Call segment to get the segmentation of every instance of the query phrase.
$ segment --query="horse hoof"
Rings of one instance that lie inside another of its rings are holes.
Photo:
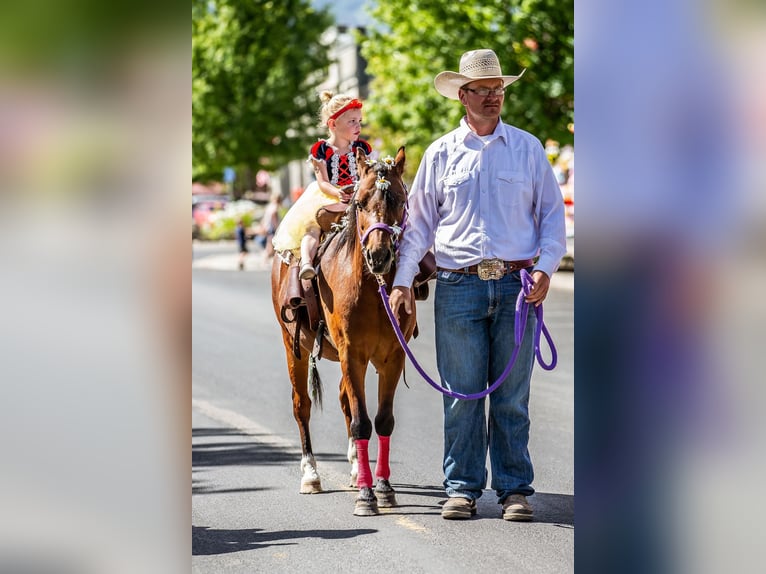
[[[377,498],[373,494],[371,488],[366,487],[361,489],[359,495],[355,502],[354,516],[374,516],[379,514]]]
[[[375,496],[379,507],[388,508],[397,506],[395,491],[390,485],[389,481],[384,479],[380,479],[377,484],[375,490]]]
[[[355,503],[355,508],[353,514],[356,516],[374,516],[379,514],[378,506],[377,501],[369,501],[357,500]]]
[[[300,493],[303,494],[313,494],[322,492],[321,481],[318,479],[301,482]]]
[[[350,474],[349,483],[349,487],[356,488],[358,487],[358,476],[355,472]]]

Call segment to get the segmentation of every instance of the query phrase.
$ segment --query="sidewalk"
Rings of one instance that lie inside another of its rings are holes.
[[[200,268],[224,271],[238,271],[239,256],[236,241],[227,241],[205,242],[198,241],[193,243],[193,253],[192,268]],[[258,246],[249,242],[248,246],[250,250],[245,261],[245,271],[269,271],[271,267],[271,261],[265,261],[263,250]]]
[[[240,271],[238,268],[239,258],[236,252],[231,254],[214,254],[201,257],[192,261],[192,267],[217,270],[222,271]],[[245,264],[244,272],[260,271],[262,272],[271,270],[271,261],[265,262],[261,252],[253,253],[248,254]]]

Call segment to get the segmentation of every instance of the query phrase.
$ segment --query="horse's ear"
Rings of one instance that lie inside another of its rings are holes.
[[[401,177],[404,171],[404,167],[406,158],[405,150],[405,146],[401,146],[398,150],[397,154],[395,158],[395,162],[396,166],[395,169],[399,176]]]
[[[366,162],[367,158],[367,155],[361,146],[357,146],[355,155],[357,168],[358,172],[362,177],[366,175],[369,169],[369,167]]]

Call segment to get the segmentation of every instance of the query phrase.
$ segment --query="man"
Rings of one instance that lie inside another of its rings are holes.
[[[412,312],[411,285],[422,257],[433,244],[438,269],[434,301],[437,363],[443,387],[465,394],[480,392],[501,376],[514,350],[515,301],[521,288],[520,269],[527,269],[535,283],[525,301],[538,307],[545,299],[551,277],[565,252],[565,210],[562,196],[541,142],[532,135],[500,121],[505,88],[521,76],[504,76],[495,52],[485,49],[466,52],[460,59],[460,73],[444,71],[433,80],[438,93],[461,102],[466,112],[458,128],[432,143],[422,159],[409,196],[410,219],[400,247],[400,258],[389,302],[395,314]],[[476,513],[476,502],[487,483],[486,456],[489,448],[493,484],[506,520],[531,520],[533,512],[525,497],[532,494],[533,469],[528,450],[529,428],[528,405],[533,358],[534,313],[530,312],[517,361],[506,380],[490,395],[489,422],[485,416],[485,400],[457,400],[444,396],[444,483],[448,499],[441,512],[444,519],[467,519]]]

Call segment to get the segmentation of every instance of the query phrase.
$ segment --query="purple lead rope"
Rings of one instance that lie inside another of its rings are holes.
[[[412,363],[423,378],[434,388],[443,394],[450,397],[465,400],[477,400],[485,397],[497,389],[508,376],[517,358],[525,330],[529,305],[525,299],[535,284],[526,269],[520,271],[522,286],[516,301],[514,335],[515,347],[509,362],[500,377],[486,389],[480,393],[464,394],[446,389],[431,379],[425,372],[412,353],[406,342],[389,304],[388,297],[384,282],[380,282],[379,292],[383,301],[384,307],[400,344]],[[543,321],[543,311],[542,304],[534,308],[537,320],[534,336],[535,355],[541,367],[546,370],[552,370],[557,364],[557,353],[551,337]],[[540,348],[540,337],[542,333],[545,337],[551,352],[551,361],[548,365],[543,360]]]

